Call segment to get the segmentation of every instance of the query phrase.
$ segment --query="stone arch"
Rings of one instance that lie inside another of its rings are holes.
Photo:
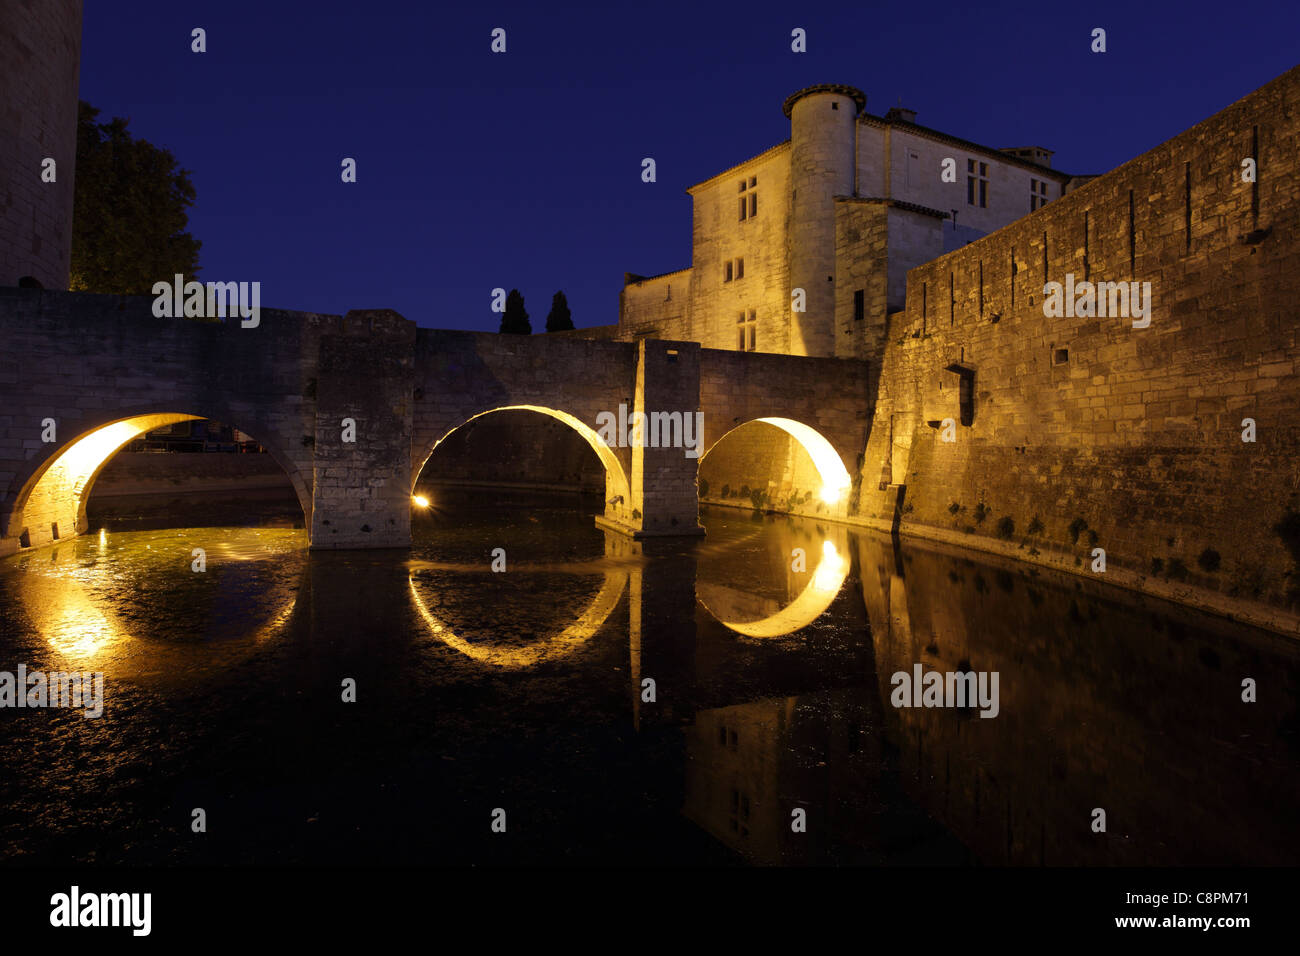
[[[709,454],[729,437],[739,430],[755,424],[769,425],[786,433],[808,454],[818,475],[821,487],[817,490],[820,501],[831,508],[830,516],[842,514],[846,508],[852,484],[852,478],[839,453],[827,438],[815,428],[793,419],[778,417],[758,417],[736,424],[713,442],[701,458],[701,468]]]
[[[626,472],[615,453],[591,427],[570,413],[546,406],[525,404],[511,404],[498,406],[477,412],[443,434],[420,457],[418,467],[413,469],[410,488],[412,495],[425,466],[438,447],[453,433],[476,419],[499,412],[514,411],[527,411],[549,416],[567,425],[576,431],[594,451],[605,469],[606,479],[606,516],[620,518],[630,514],[633,507],[630,486]]]
[[[1,551],[46,545],[57,539],[73,537],[86,531],[86,503],[98,475],[118,450],[143,433],[177,422],[211,418],[237,427],[256,438],[281,468],[292,485],[310,527],[311,493],[295,462],[279,447],[269,429],[254,425],[251,430],[242,425],[241,416],[219,408],[194,408],[191,402],[177,402],[192,409],[182,412],[149,408],[120,409],[84,417],[71,439],[51,443],[49,455],[31,459],[15,476],[6,492],[7,511],[0,514],[0,542],[15,542],[15,547]]]

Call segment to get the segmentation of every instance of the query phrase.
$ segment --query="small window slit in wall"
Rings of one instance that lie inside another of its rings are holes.
[[[1255,124],[1252,128],[1251,151],[1251,156],[1254,161],[1254,179],[1252,183],[1251,197],[1252,211],[1252,227],[1258,227],[1260,204],[1259,184],[1260,176],[1259,151],[1259,126]]]
[[[1191,243],[1191,177],[1190,162],[1184,162],[1184,169],[1185,174],[1184,193],[1185,205],[1184,214],[1185,236],[1185,251],[1190,253]]]
[[[57,522],[51,524],[51,531],[52,539],[57,540],[59,539],[59,531]]]
[[[1011,307],[1014,308],[1015,304],[1015,298],[1017,269],[1017,265],[1015,255],[1015,248],[1011,247],[1010,278],[1010,299]]]
[[[978,264],[979,301],[979,316],[982,320],[984,313],[984,284],[983,263],[981,258]]]
[[[1086,282],[1090,276],[1089,242],[1090,224],[1090,212],[1085,209],[1083,226],[1084,230],[1084,278]]]
[[[1128,195],[1128,218],[1130,273],[1130,278],[1135,278],[1135,218],[1134,191],[1130,189]]]
[[[949,298],[950,326],[955,325],[955,273],[950,271],[950,294]]]
[[[1047,232],[1044,230],[1042,241],[1042,263],[1043,281],[1045,285],[1048,280],[1048,239]]]

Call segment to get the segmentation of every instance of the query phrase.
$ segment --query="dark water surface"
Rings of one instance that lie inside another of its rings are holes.
[[[914,546],[809,520],[708,511],[704,540],[636,543],[601,532],[573,501],[442,493],[418,522],[412,551],[307,553],[305,531],[288,527],[215,527],[105,531],[0,562],[0,670],[103,671],[104,716],[90,720],[74,709],[0,709],[0,857],[7,863],[442,863],[1271,864],[1300,860],[1297,643],[1072,577]],[[891,674],[926,670],[998,672],[999,711],[893,707]],[[1258,703],[1241,702],[1242,679],[1258,682]],[[207,833],[191,832],[192,809],[206,810]],[[191,571],[193,548],[206,550],[207,571]],[[493,549],[505,549],[506,572],[492,572]],[[505,810],[506,833],[491,832],[495,809]],[[1106,810],[1106,833],[1093,832],[1094,809]],[[347,678],[356,681],[356,703],[341,701]]]

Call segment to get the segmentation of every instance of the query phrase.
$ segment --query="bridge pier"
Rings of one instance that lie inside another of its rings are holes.
[[[310,543],[313,549],[400,548],[410,547],[411,438],[413,429],[414,355],[416,325],[392,310],[352,310],[344,316],[341,333],[321,336],[319,355]]]
[[[616,521],[606,516],[595,519],[599,527],[626,532],[636,538],[664,536],[703,536],[706,530],[698,523],[698,462],[704,447],[702,429],[696,426],[700,402],[700,347],[698,343],[642,339],[637,346],[632,420],[644,422],[640,440],[631,442],[630,517]],[[686,447],[686,438],[693,438],[694,448]]]

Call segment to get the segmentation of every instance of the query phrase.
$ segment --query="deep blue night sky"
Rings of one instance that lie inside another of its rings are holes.
[[[1300,5],[1293,3],[948,4],[642,3],[545,10],[539,4],[339,2],[88,0],[84,20],[80,95],[107,116],[129,116],[132,133],[172,150],[197,186],[190,231],[203,242],[200,279],[262,282],[262,306],[340,313],[352,308],[393,308],[426,327],[497,330],[489,294],[496,285],[523,291],[535,332],[543,328],[553,291],[565,289],[578,326],[615,323],[623,271],[656,274],[690,265],[690,201],[685,188],[789,137],[781,100],[797,88],[826,81],[853,84],[868,93],[867,111],[880,114],[901,99],[921,124],[995,147],[1037,144],[1056,150],[1054,165],[1070,173],[1104,172],[1200,121],[1300,61]],[[508,53],[489,52],[491,29],[508,30]],[[190,30],[207,29],[208,53],[190,53]],[[1091,29],[1107,29],[1108,53],[1089,52]],[[808,31],[808,53],[790,52],[790,30]],[[340,161],[358,160],[358,183],[340,182]],[[641,183],[641,159],[657,159],[658,183]]]

